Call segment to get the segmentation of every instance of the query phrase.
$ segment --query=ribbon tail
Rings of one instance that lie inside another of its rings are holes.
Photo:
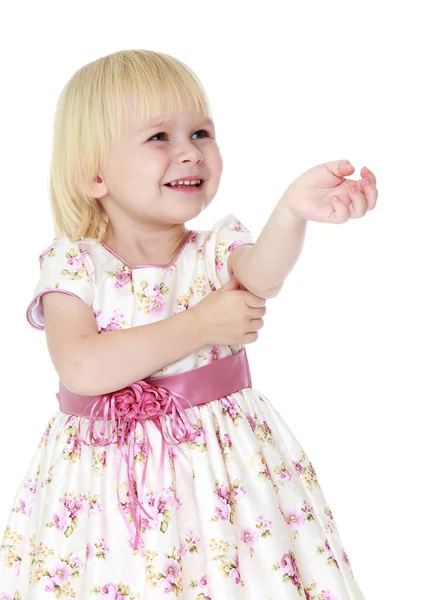
[[[132,517],[135,527],[135,536],[134,547],[136,547],[140,538],[143,544],[141,536],[141,516],[136,507],[136,501],[137,497],[135,496],[134,487],[135,480],[133,476],[134,451],[135,447],[135,422],[133,422],[129,436],[127,463],[128,480],[130,497],[134,496],[132,506]],[[137,489],[137,482],[136,487]]]
[[[137,481],[136,486],[137,495],[134,490],[134,486],[133,484],[135,481],[132,474],[131,467],[129,467],[129,481],[130,493],[132,497],[134,502],[148,518],[152,519],[151,515],[144,507],[139,498],[139,495],[143,502],[143,493],[145,484],[150,453],[151,447],[148,439],[148,453],[144,469],[140,483],[140,492],[137,488]]]
[[[193,424],[187,415],[186,411],[176,399],[177,398],[172,397],[172,404],[173,404],[171,412],[172,418],[172,433],[178,444],[184,442],[193,441],[196,434]],[[198,418],[195,413],[194,407],[189,402],[187,398],[185,398],[193,412],[196,420],[196,425],[198,428]]]
[[[159,419],[154,422],[161,433],[162,442],[161,440],[161,448],[160,465],[158,475],[156,494],[154,504],[153,519],[157,519],[158,515],[158,509],[161,492],[162,479],[164,471],[164,464],[166,445],[166,441],[164,435],[164,429]]]
[[[126,455],[123,450],[123,443],[121,443],[120,448],[126,463],[127,469],[129,493],[130,497],[130,508],[133,522],[136,530],[134,547],[136,547],[139,538],[139,536],[143,544],[143,540],[141,536],[141,516],[138,511],[139,507],[151,520],[152,517],[146,510],[140,501],[135,491],[135,482],[137,492],[137,483],[133,475],[134,454],[135,442],[134,438],[135,428],[135,423],[134,421],[129,436],[129,451]],[[143,491],[146,478],[147,465],[150,453],[149,451],[150,447],[148,444],[148,456],[145,467],[140,486]]]
[[[120,470],[121,460],[122,456],[120,451],[117,455],[117,497],[119,509],[122,517],[130,534],[130,539],[133,533],[133,532],[124,509],[123,509],[119,493],[120,481]],[[137,547],[136,541],[134,547],[134,549],[138,548]]]

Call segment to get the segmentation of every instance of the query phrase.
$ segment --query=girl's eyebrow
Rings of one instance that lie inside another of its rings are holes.
[[[140,129],[139,133],[153,128],[157,128],[166,125],[170,124],[172,121],[172,119],[166,119],[164,120],[158,121],[150,123],[146,126],[145,127]],[[213,120],[209,118],[210,119],[205,119],[201,121],[198,121],[199,124],[205,124],[212,125],[213,127],[214,123]]]

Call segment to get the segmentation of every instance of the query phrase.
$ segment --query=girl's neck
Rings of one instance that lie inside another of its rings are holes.
[[[103,236],[102,243],[110,252],[118,257],[126,264],[132,268],[136,266],[147,265],[165,265],[169,264],[176,254],[184,245],[191,231],[181,224],[181,229],[178,229],[173,236],[172,230],[151,234],[151,241],[140,236],[137,238],[131,237],[118,239],[109,234],[109,231]]]

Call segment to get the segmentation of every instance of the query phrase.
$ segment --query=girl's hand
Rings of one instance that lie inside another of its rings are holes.
[[[376,179],[373,173],[364,166],[361,170],[362,179],[357,181],[344,179],[356,171],[348,160],[339,160],[325,163],[316,166],[303,173],[289,186],[284,195],[288,209],[297,219],[340,224],[352,219],[356,219],[364,216],[368,210],[374,209],[378,195],[376,187]]]
[[[208,294],[190,310],[197,317],[196,323],[203,337],[204,345],[218,345],[247,344],[255,342],[258,338],[258,333],[264,324],[263,316],[266,314],[265,299],[257,296],[242,287],[236,278],[232,276],[229,281],[220,288]]]

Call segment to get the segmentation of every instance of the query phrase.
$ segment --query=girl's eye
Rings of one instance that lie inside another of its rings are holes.
[[[199,130],[195,133],[200,133],[200,132],[204,133],[206,137],[210,137],[210,133],[206,130],[202,129],[204,130]]]
[[[194,132],[196,133],[200,133],[202,132],[207,136],[205,137],[210,137],[210,133],[206,130],[202,130],[204,129]],[[168,134],[164,133],[160,133],[151,137],[149,141],[155,140],[153,139],[160,136],[164,136]],[[203,138],[198,138],[201,139]]]

